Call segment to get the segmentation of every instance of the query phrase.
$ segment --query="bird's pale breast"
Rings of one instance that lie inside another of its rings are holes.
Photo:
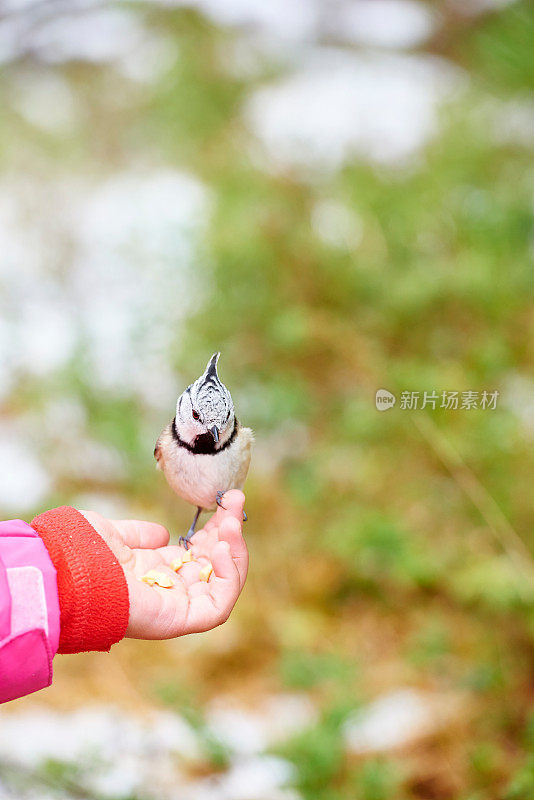
[[[209,510],[215,508],[215,498],[218,491],[225,491],[235,488],[242,489],[249,467],[253,437],[252,431],[247,428],[240,428],[235,439],[229,447],[214,454],[194,454],[185,448],[177,446],[172,437],[170,426],[162,432],[156,447],[158,464],[162,469],[171,488],[180,496],[192,504]]]

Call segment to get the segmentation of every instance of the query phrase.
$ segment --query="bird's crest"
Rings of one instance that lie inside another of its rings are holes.
[[[220,351],[213,354],[208,363],[205,371],[203,377],[206,381],[210,379],[218,381],[217,365],[220,355]]]

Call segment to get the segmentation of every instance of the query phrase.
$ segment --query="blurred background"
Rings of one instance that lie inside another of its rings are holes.
[[[91,0],[2,0],[0,7],[0,514],[29,520],[44,508],[67,503],[113,516],[160,520],[177,536],[188,528],[192,509],[173,495],[153,463],[152,448],[182,389],[199,375],[212,351],[221,349],[220,376],[232,391],[239,418],[256,429],[257,442],[247,486],[249,581],[230,621],[213,632],[162,643],[123,641],[108,653],[56,657],[53,687],[2,707],[0,714],[0,797],[171,800],[528,800],[534,797],[534,454],[534,164],[534,7],[533,2],[381,0],[160,0],[116,3]],[[374,393],[382,387],[397,395],[393,409],[377,412]],[[459,408],[440,408],[443,391],[460,392]],[[402,392],[420,392],[417,410],[403,407]],[[479,392],[478,408],[461,408],[464,392]],[[499,393],[495,408],[480,408],[483,391]],[[440,398],[421,409],[424,391]]]

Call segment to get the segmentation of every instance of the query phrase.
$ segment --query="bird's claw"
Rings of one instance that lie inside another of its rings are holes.
[[[223,504],[222,501],[223,495],[224,497],[225,492],[221,491],[217,491],[216,496],[216,504],[223,509],[226,510],[226,508]],[[248,517],[244,509],[243,510],[243,520],[245,523],[248,519]]]
[[[191,539],[195,532],[196,531],[190,530],[186,536],[180,536],[179,539],[179,546],[183,545],[186,551],[189,549],[189,545],[191,544]]]

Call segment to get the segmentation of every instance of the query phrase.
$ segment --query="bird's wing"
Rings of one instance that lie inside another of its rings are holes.
[[[162,469],[163,465],[163,454],[165,446],[168,442],[170,434],[171,428],[170,422],[162,431],[156,442],[154,450],[154,456],[156,460],[157,464],[157,468]]]

